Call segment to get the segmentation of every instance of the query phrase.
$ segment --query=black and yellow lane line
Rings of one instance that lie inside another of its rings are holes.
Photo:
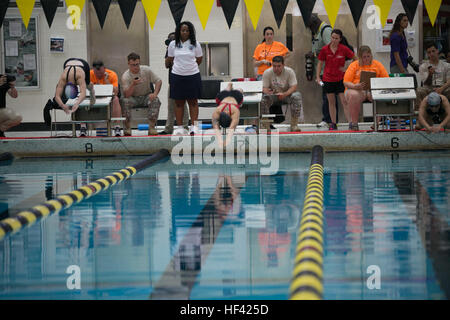
[[[292,278],[290,288],[290,300],[321,300],[323,293],[323,148],[315,145],[312,151],[312,156],[304,203],[297,240],[296,253]]]
[[[44,219],[50,215],[56,213],[93,196],[94,195],[131,177],[141,170],[153,164],[170,156],[168,149],[161,149],[156,153],[149,157],[132,166],[129,166],[108,176],[97,180],[78,189],[57,197],[35,206],[30,209],[19,212],[16,216],[4,219],[0,221],[0,240],[9,235],[17,232],[36,223],[39,220]]]

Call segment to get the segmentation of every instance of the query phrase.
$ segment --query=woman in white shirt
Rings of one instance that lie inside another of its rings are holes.
[[[174,99],[176,104],[176,116],[177,128],[173,134],[185,134],[182,121],[184,113],[184,105],[186,101],[188,102],[191,121],[190,135],[200,132],[197,125],[198,115],[198,99],[201,95],[202,85],[199,67],[198,66],[202,61],[202,51],[200,43],[196,41],[195,32],[195,28],[191,22],[185,21],[179,24],[175,31],[175,39],[169,44],[168,51],[168,56],[166,59],[166,65],[172,66],[170,77],[170,98]]]

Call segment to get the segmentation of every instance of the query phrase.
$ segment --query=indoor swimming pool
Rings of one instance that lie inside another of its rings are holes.
[[[296,249],[296,237],[299,227],[312,153],[288,153],[279,155],[278,171],[271,175],[261,175],[258,164],[206,165],[174,165],[170,159],[150,166],[124,181],[0,240],[0,299],[227,299],[288,300]],[[450,151],[371,153],[324,153],[323,299],[449,299],[450,292]],[[140,161],[145,157],[104,157],[100,158],[53,158],[17,159],[10,165],[0,166],[0,220],[11,217],[40,203],[71,191]]]

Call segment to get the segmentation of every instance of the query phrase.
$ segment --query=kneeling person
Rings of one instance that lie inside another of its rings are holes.
[[[263,97],[261,103],[261,114],[269,114],[269,109],[271,105],[278,101],[283,103],[287,103],[291,113],[291,121],[290,132],[301,132],[297,125],[301,109],[302,99],[301,93],[297,91],[297,81],[294,70],[284,65],[284,58],[281,56],[275,56],[272,61],[272,67],[263,72]]]
[[[447,133],[450,129],[450,103],[446,97],[435,92],[431,92],[428,96],[424,98],[419,107],[419,115],[418,117],[419,123],[416,127],[416,129],[424,128],[429,133],[438,133],[443,127]]]
[[[233,90],[231,81],[225,90],[218,93],[216,99],[218,105],[212,116],[212,125],[215,130],[216,136],[219,142],[219,146],[223,144],[220,128],[229,128],[227,131],[227,137],[226,141],[224,145],[228,145],[239,122],[240,114],[240,107],[243,101],[243,96],[242,91],[238,90]]]

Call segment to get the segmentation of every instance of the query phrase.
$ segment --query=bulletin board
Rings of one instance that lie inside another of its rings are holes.
[[[20,17],[17,18],[5,18],[3,22],[2,34],[3,56],[3,73],[16,76],[16,88],[39,88],[39,53],[38,48],[39,48],[37,32],[38,28],[38,21],[37,17],[31,17],[27,28],[26,29]]]

